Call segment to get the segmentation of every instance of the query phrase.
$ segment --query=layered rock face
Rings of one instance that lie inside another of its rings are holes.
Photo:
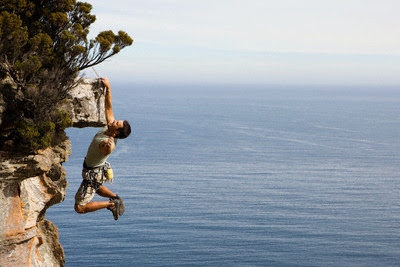
[[[64,101],[60,104],[59,109],[67,111],[70,115],[75,127],[97,127],[104,126],[106,122],[104,110],[105,93],[105,89],[102,85],[100,79],[80,78],[79,85],[71,90],[68,95],[66,101]]]
[[[67,186],[66,173],[62,165],[68,158],[71,153],[71,142],[67,139],[55,147],[51,147],[32,155],[18,155],[4,151],[0,151],[0,266],[64,266],[65,259],[63,250],[58,240],[58,228],[45,218],[46,210],[51,206],[64,200]],[[104,107],[104,90],[96,79],[83,79],[79,85],[71,91],[67,101],[60,108],[68,111],[73,119],[74,127],[101,126],[105,124]]]
[[[41,151],[36,155],[23,156],[13,155],[3,151],[0,155],[1,160],[0,167],[0,200],[1,204],[0,211],[0,258],[1,266],[61,266],[65,263],[63,250],[58,241],[58,235],[57,228],[50,222],[45,219],[45,213],[48,207],[64,200],[67,186],[66,173],[61,164],[67,160],[71,152],[71,143],[66,139],[61,145]]]

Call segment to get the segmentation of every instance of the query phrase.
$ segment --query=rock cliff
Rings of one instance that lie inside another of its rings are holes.
[[[71,144],[67,137],[59,145],[40,151],[33,155],[20,155],[0,150],[0,266],[64,266],[65,260],[63,249],[58,240],[58,228],[45,218],[46,210],[51,206],[64,200],[67,186],[66,173],[62,165],[68,158],[71,153]],[[71,90],[67,99],[59,108],[69,112],[75,127],[101,126],[105,125],[104,106],[104,91],[98,79],[86,79],[81,80],[78,86]],[[2,107],[5,105],[0,94],[0,125],[1,123]]]
[[[66,101],[61,102],[59,109],[69,112],[75,127],[97,127],[104,126],[106,123],[104,111],[105,89],[102,85],[100,79],[81,78],[78,85],[70,91],[68,95]]]

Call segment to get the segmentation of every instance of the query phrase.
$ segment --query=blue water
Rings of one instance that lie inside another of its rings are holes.
[[[115,182],[108,187],[125,199],[126,213],[116,222],[107,209],[80,216],[73,211],[74,195],[81,181],[81,165],[88,145],[98,128],[68,129],[67,133],[73,145],[71,158],[64,165],[69,183],[65,201],[49,209],[46,217],[59,227],[60,241],[66,253],[66,266],[394,266],[400,264],[400,207],[399,203],[400,181],[400,91],[393,88],[306,88],[226,86],[186,86],[176,87],[139,85],[133,86],[113,85],[114,112],[117,119],[130,119],[134,129],[133,136],[120,142],[109,160],[114,170]]]

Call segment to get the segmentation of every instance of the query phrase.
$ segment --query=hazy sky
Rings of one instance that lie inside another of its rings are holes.
[[[96,68],[99,74],[114,80],[144,83],[241,83],[264,84],[323,84],[400,85],[400,1],[395,0],[202,0],[85,0],[93,5],[93,13],[98,17],[90,32],[96,33],[102,30],[125,30],[135,40],[133,45]],[[88,71],[86,76],[95,76],[93,72]]]

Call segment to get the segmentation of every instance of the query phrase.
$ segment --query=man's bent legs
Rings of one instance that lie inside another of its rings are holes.
[[[75,198],[76,202],[74,207],[76,212],[79,213],[84,213],[93,212],[101,209],[108,208],[114,206],[114,203],[113,203],[109,201],[101,201],[89,202],[84,200],[86,199],[81,199],[80,195],[80,190],[78,190],[78,192]],[[112,191],[104,186],[100,186],[96,192],[99,195],[103,197],[111,198],[117,196]],[[94,193],[93,196],[89,195],[88,194],[89,200],[89,201],[93,198]]]

